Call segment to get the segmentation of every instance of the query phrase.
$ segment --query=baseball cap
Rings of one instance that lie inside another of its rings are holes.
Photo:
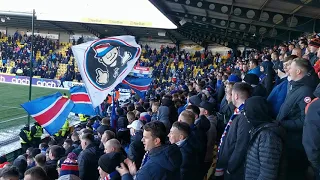
[[[134,121],[126,127],[128,128],[132,128],[136,130],[141,130],[143,126],[143,124],[140,120],[136,120]]]

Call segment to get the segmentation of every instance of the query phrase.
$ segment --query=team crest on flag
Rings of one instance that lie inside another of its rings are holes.
[[[105,96],[109,93],[128,75],[134,66],[136,62],[140,56],[141,52],[141,47],[135,42],[135,38],[132,36],[119,36],[115,37],[111,37],[90,42],[71,47],[78,63],[78,68],[81,74],[83,80],[87,88],[89,95],[94,107],[96,107],[106,98],[101,96],[103,95]],[[98,92],[103,92],[102,95],[97,95]]]

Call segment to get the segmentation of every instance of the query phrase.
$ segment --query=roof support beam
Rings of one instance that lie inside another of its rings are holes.
[[[166,32],[166,36],[168,36],[171,41],[175,44],[177,44],[179,42],[175,36],[168,30]]]
[[[189,39],[195,43],[201,46],[202,46],[201,42],[199,42],[197,41],[198,37],[194,37],[193,35],[186,33],[186,32],[179,29],[177,31],[183,36],[187,38],[188,39]]]
[[[269,0],[265,0],[263,4],[261,5],[260,10],[259,18],[258,22],[262,21],[261,20],[261,17],[263,12],[266,5],[268,4]],[[255,21],[251,20],[250,23],[249,30],[248,28],[248,33],[250,33],[252,27],[252,23]],[[243,36],[242,38],[244,38]]]
[[[122,25],[122,29],[126,34],[134,36],[134,33],[130,30],[127,28],[123,26]]]
[[[187,14],[188,16],[188,18],[184,17],[187,15],[183,13],[179,13],[179,15],[178,15],[175,13],[170,13],[170,15],[177,17],[181,19],[183,18],[186,19],[204,24],[210,24],[208,25],[218,26],[218,24],[221,24],[221,21],[226,21],[226,19],[217,17],[215,18],[213,18],[209,17],[204,20],[206,21],[201,20],[205,16],[201,16],[193,14]],[[245,31],[244,32],[248,31],[246,30],[248,26],[246,27],[246,25],[250,25],[249,24],[248,22],[236,21],[230,21],[230,23],[235,23],[235,27],[240,31]],[[271,27],[255,25],[258,31],[259,28],[265,28],[267,32],[271,30],[274,27]],[[282,32],[287,30],[285,30],[281,29],[277,28],[276,30],[281,33]],[[245,25],[245,27],[243,30],[240,29],[240,25],[242,24]],[[197,16],[198,17],[196,20],[192,19],[193,16]],[[227,28],[224,26],[219,26],[225,28]],[[295,29],[291,29],[289,30],[293,30]],[[213,22],[214,20],[214,24]]]
[[[305,32],[312,32],[312,28],[309,24],[304,22],[309,22],[313,20],[313,18],[301,16],[294,16],[298,20],[298,24],[294,27],[289,27],[287,22],[289,18],[291,18],[290,14],[274,12],[275,11],[268,11],[264,10],[263,13],[268,13],[268,18],[263,19],[263,26],[270,27],[274,26],[279,29],[291,30]],[[236,15],[232,13],[231,17],[237,18],[236,22],[245,21],[253,21],[252,25],[261,25],[262,23],[257,24],[256,22],[258,22],[260,17],[260,10],[250,8],[242,7],[234,5],[233,7],[236,11],[236,9],[241,9],[240,13]],[[232,5],[223,4],[219,1],[213,2],[203,1],[200,7],[201,9],[211,11],[222,15],[226,15],[230,13]],[[200,8],[196,1],[178,1],[179,3],[176,2],[176,0],[164,0],[171,3],[180,4],[186,4],[191,7]],[[279,20],[279,22],[275,22],[274,20]],[[312,0],[315,1],[320,1],[318,0]],[[249,11],[249,16],[248,14]],[[249,24],[251,23],[246,23]]]
[[[313,7],[320,8],[320,1],[318,0],[302,0],[304,1],[298,0],[286,0],[286,2],[287,2],[298,5],[307,6]]]
[[[222,42],[226,42],[228,43],[227,47],[228,46],[231,44],[244,44],[248,43],[248,46],[262,46],[260,45],[271,46],[268,44],[264,44],[253,42],[240,42],[240,38],[231,37],[225,38],[221,38],[218,33],[217,36],[217,37],[210,36],[210,34],[206,33],[202,33],[201,35],[199,31],[199,33],[195,33],[194,31],[191,32],[187,30],[179,30],[180,33],[182,34],[182,33],[187,36],[194,37],[202,37],[206,36],[207,37],[206,40],[204,39],[202,39],[203,41],[208,41],[210,43],[215,43],[220,44],[224,46],[227,46],[223,43],[224,44],[221,44],[221,40]],[[227,39],[232,39],[230,38],[238,40],[237,42],[233,42]],[[222,34],[223,34],[223,32],[219,33]],[[209,39],[211,40],[208,40]]]
[[[73,31],[66,28],[55,22],[51,21],[46,21],[49,23],[63,30],[68,32],[69,34],[74,35],[74,32]]]
[[[231,9],[228,16],[227,27],[225,32],[225,36],[226,36],[228,31],[230,22],[231,16],[233,12],[234,0],[232,0],[231,7]]]
[[[101,34],[86,24],[82,23],[79,24],[89,32],[98,37],[100,37]]]

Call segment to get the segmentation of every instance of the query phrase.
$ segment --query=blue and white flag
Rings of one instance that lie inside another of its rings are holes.
[[[74,104],[70,99],[63,97],[61,93],[59,92],[51,95],[45,96],[44,96],[26,103],[20,105],[27,111],[27,113],[35,119],[50,135],[54,135],[56,133],[61,129],[65,122],[74,105]]]
[[[73,53],[78,64],[78,68],[81,74],[84,83],[88,91],[88,93],[94,108],[100,105],[107,96],[126,76],[130,73],[141,54],[141,47],[136,42],[134,36],[119,36],[115,37],[111,37],[94,41],[89,42],[74,46],[72,48]]]
[[[73,112],[77,114],[93,115],[96,115],[95,109],[93,108],[92,103],[87,92],[86,88],[83,86],[74,86],[70,88],[70,98],[74,103],[75,104],[71,112]]]

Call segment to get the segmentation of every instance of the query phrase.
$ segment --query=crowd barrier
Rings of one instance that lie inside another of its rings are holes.
[[[2,157],[4,154],[9,162],[13,162],[18,156],[22,154],[21,144],[20,143],[20,139],[18,135],[17,136],[11,139],[9,139],[5,142],[1,142],[0,149],[0,154]],[[72,132],[75,126],[80,123],[79,118],[73,114],[72,113],[69,117],[70,125],[70,132]],[[42,141],[45,142],[49,142],[50,140],[50,136],[49,134],[45,132],[42,136]],[[17,130],[18,133],[21,130]]]

